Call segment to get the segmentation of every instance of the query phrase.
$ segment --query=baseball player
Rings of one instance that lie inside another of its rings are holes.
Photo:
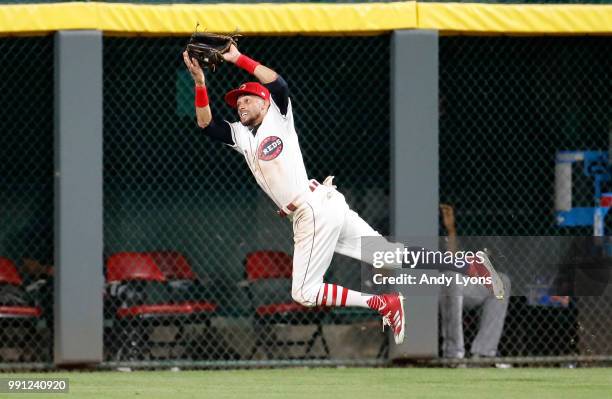
[[[376,295],[370,295],[348,289],[339,285],[324,283],[323,279],[335,252],[361,260],[361,237],[381,236],[347,205],[344,197],[332,183],[333,176],[327,177],[322,183],[308,178],[304,164],[295,127],[288,85],[276,72],[243,54],[232,44],[229,51],[223,54],[224,61],[231,63],[255,76],[259,82],[248,82],[224,95],[226,103],[237,111],[239,121],[233,123],[213,117],[209,104],[204,73],[198,61],[190,57],[186,50],[183,54],[184,62],[195,82],[195,106],[198,125],[207,136],[224,143],[243,155],[247,164],[258,184],[276,205],[281,216],[288,216],[293,223],[294,243],[292,282],[292,296],[295,301],[305,306],[356,306],[374,309],[382,316],[384,326],[391,326],[396,344],[403,342],[405,328],[403,298],[399,293]]]

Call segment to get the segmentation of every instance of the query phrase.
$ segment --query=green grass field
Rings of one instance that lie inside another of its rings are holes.
[[[457,369],[383,368],[327,368],[305,369],[239,370],[233,371],[158,371],[24,374],[1,374],[0,378],[15,377],[68,377],[70,382],[70,393],[62,395],[54,394],[24,394],[14,395],[0,394],[0,397],[33,398],[53,397],[92,398],[163,398],[167,399],[192,398],[333,398],[337,399],[420,398],[492,398],[496,399],[515,398],[559,399],[564,398],[612,398],[612,369],[595,368],[573,369]]]

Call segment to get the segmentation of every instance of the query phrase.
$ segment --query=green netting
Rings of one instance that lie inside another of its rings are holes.
[[[612,126],[611,41],[607,38],[485,38],[448,37],[440,39],[440,200],[454,205],[457,211],[457,226],[459,235],[536,236],[567,235],[575,236],[592,235],[593,227],[560,228],[556,226],[554,208],[555,154],[561,150],[585,150],[608,151]],[[607,314],[612,304],[609,297],[585,297],[572,299],[567,309],[527,305],[527,297],[512,298],[500,350],[501,354],[513,356],[611,354],[609,320],[601,315]],[[574,206],[594,206],[592,181],[576,174],[574,186]],[[525,274],[526,265],[514,264],[503,270],[514,284],[534,284],[538,276]],[[612,231],[608,222],[607,235]]]
[[[385,353],[386,336],[380,332],[380,321],[373,313],[337,310],[315,317],[300,315],[264,323],[255,317],[253,296],[291,299],[284,280],[253,288],[245,283],[245,257],[254,250],[292,251],[291,224],[278,218],[275,208],[259,189],[239,154],[201,135],[193,118],[193,87],[180,58],[185,38],[104,38],[104,262],[118,253],[172,251],[183,255],[197,276],[195,281],[174,276],[171,283],[108,284],[105,299],[105,361],[179,361],[259,360],[272,361],[323,357],[329,360],[374,361]],[[553,208],[555,153],[560,150],[608,150],[612,125],[611,40],[607,37],[440,37],[440,200],[455,204],[460,235],[591,235],[592,228],[556,228]],[[278,71],[289,83],[301,145],[309,175],[320,180],[332,174],[351,206],[382,234],[389,233],[390,148],[389,111],[389,36],[369,37],[244,37],[240,49]],[[47,38],[1,38],[2,82],[0,190],[3,218],[0,227],[0,255],[15,261],[28,286],[39,281],[23,260],[31,257],[46,265],[52,256],[53,190],[53,41]],[[498,354],[514,356],[611,355],[610,298],[572,298],[567,309],[528,305],[528,298],[512,297]],[[50,277],[45,276],[46,284],[32,286],[32,306],[41,306],[42,316],[1,327],[0,359],[12,362],[51,361],[52,333]],[[219,72],[207,76],[213,112],[233,120],[232,112],[222,103],[222,95],[249,77],[225,64]],[[135,316],[136,306],[184,303],[211,305],[211,310],[189,315]],[[360,265],[340,256],[334,259],[327,280],[359,289]],[[588,185],[575,186],[576,203],[591,207],[593,199]],[[528,280],[518,265],[503,269],[515,286]],[[478,313],[466,313],[467,343],[476,331]],[[286,340],[306,341],[317,338],[309,353],[303,345],[288,345]],[[324,335],[329,348],[327,352],[319,336]]]
[[[604,38],[442,38],[440,44],[440,184],[442,201],[453,202],[463,211],[462,235],[557,235],[563,231],[554,226],[554,159],[558,150],[594,150],[607,151],[612,120],[610,66],[611,40]],[[591,207],[590,198],[576,198],[577,203]]]
[[[0,259],[0,277],[15,267],[22,281],[18,284],[7,283],[5,278],[0,278],[0,362],[49,362],[51,358],[53,315],[53,281],[51,268],[53,264],[53,80],[53,42],[51,38],[0,38],[0,62],[2,66],[0,85],[0,168]],[[29,317],[19,317],[19,310],[25,310]]]
[[[277,216],[275,207],[257,186],[241,156],[230,149],[203,136],[195,125],[193,105],[193,83],[182,62],[181,53],[185,39],[140,39],[106,38],[104,44],[104,138],[105,252],[107,256],[120,251],[144,251],[175,250],[184,254],[203,281],[205,294],[219,306],[213,321],[219,324],[216,337],[222,342],[223,331],[230,329],[238,344],[217,345],[216,351],[200,350],[199,359],[224,358],[238,354],[244,359],[248,357],[257,335],[252,330],[253,303],[249,300],[250,290],[238,285],[245,277],[244,261],[249,251],[274,250],[292,253],[291,224]],[[387,36],[365,38],[246,38],[241,41],[241,49],[279,72],[289,82],[297,129],[301,138],[301,146],[309,175],[321,181],[328,175],[333,175],[350,203],[360,210],[365,219],[384,232],[388,230],[389,150],[389,41]],[[225,92],[250,78],[246,73],[230,65],[223,65],[218,72],[208,74],[208,84],[213,112],[231,120],[236,118],[221,98]],[[345,285],[359,286],[359,264],[338,258],[331,273],[340,274]],[[275,356],[283,358],[285,347],[276,347]],[[291,302],[289,290],[282,290],[285,300]],[[365,321],[376,323],[375,315],[369,314]],[[359,65],[345,60],[361,58]],[[335,313],[330,313],[328,322],[334,323]],[[384,335],[375,332],[379,342]]]

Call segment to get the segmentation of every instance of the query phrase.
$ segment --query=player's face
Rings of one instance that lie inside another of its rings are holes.
[[[252,95],[243,95],[237,99],[237,109],[239,118],[241,123],[246,126],[254,126],[261,123],[265,115],[267,109],[266,106],[266,102],[260,97]]]

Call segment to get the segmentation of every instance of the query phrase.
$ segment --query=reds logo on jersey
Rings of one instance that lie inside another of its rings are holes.
[[[259,146],[257,153],[260,160],[269,161],[274,159],[279,156],[283,149],[283,142],[279,137],[275,136],[269,136],[264,139]]]

